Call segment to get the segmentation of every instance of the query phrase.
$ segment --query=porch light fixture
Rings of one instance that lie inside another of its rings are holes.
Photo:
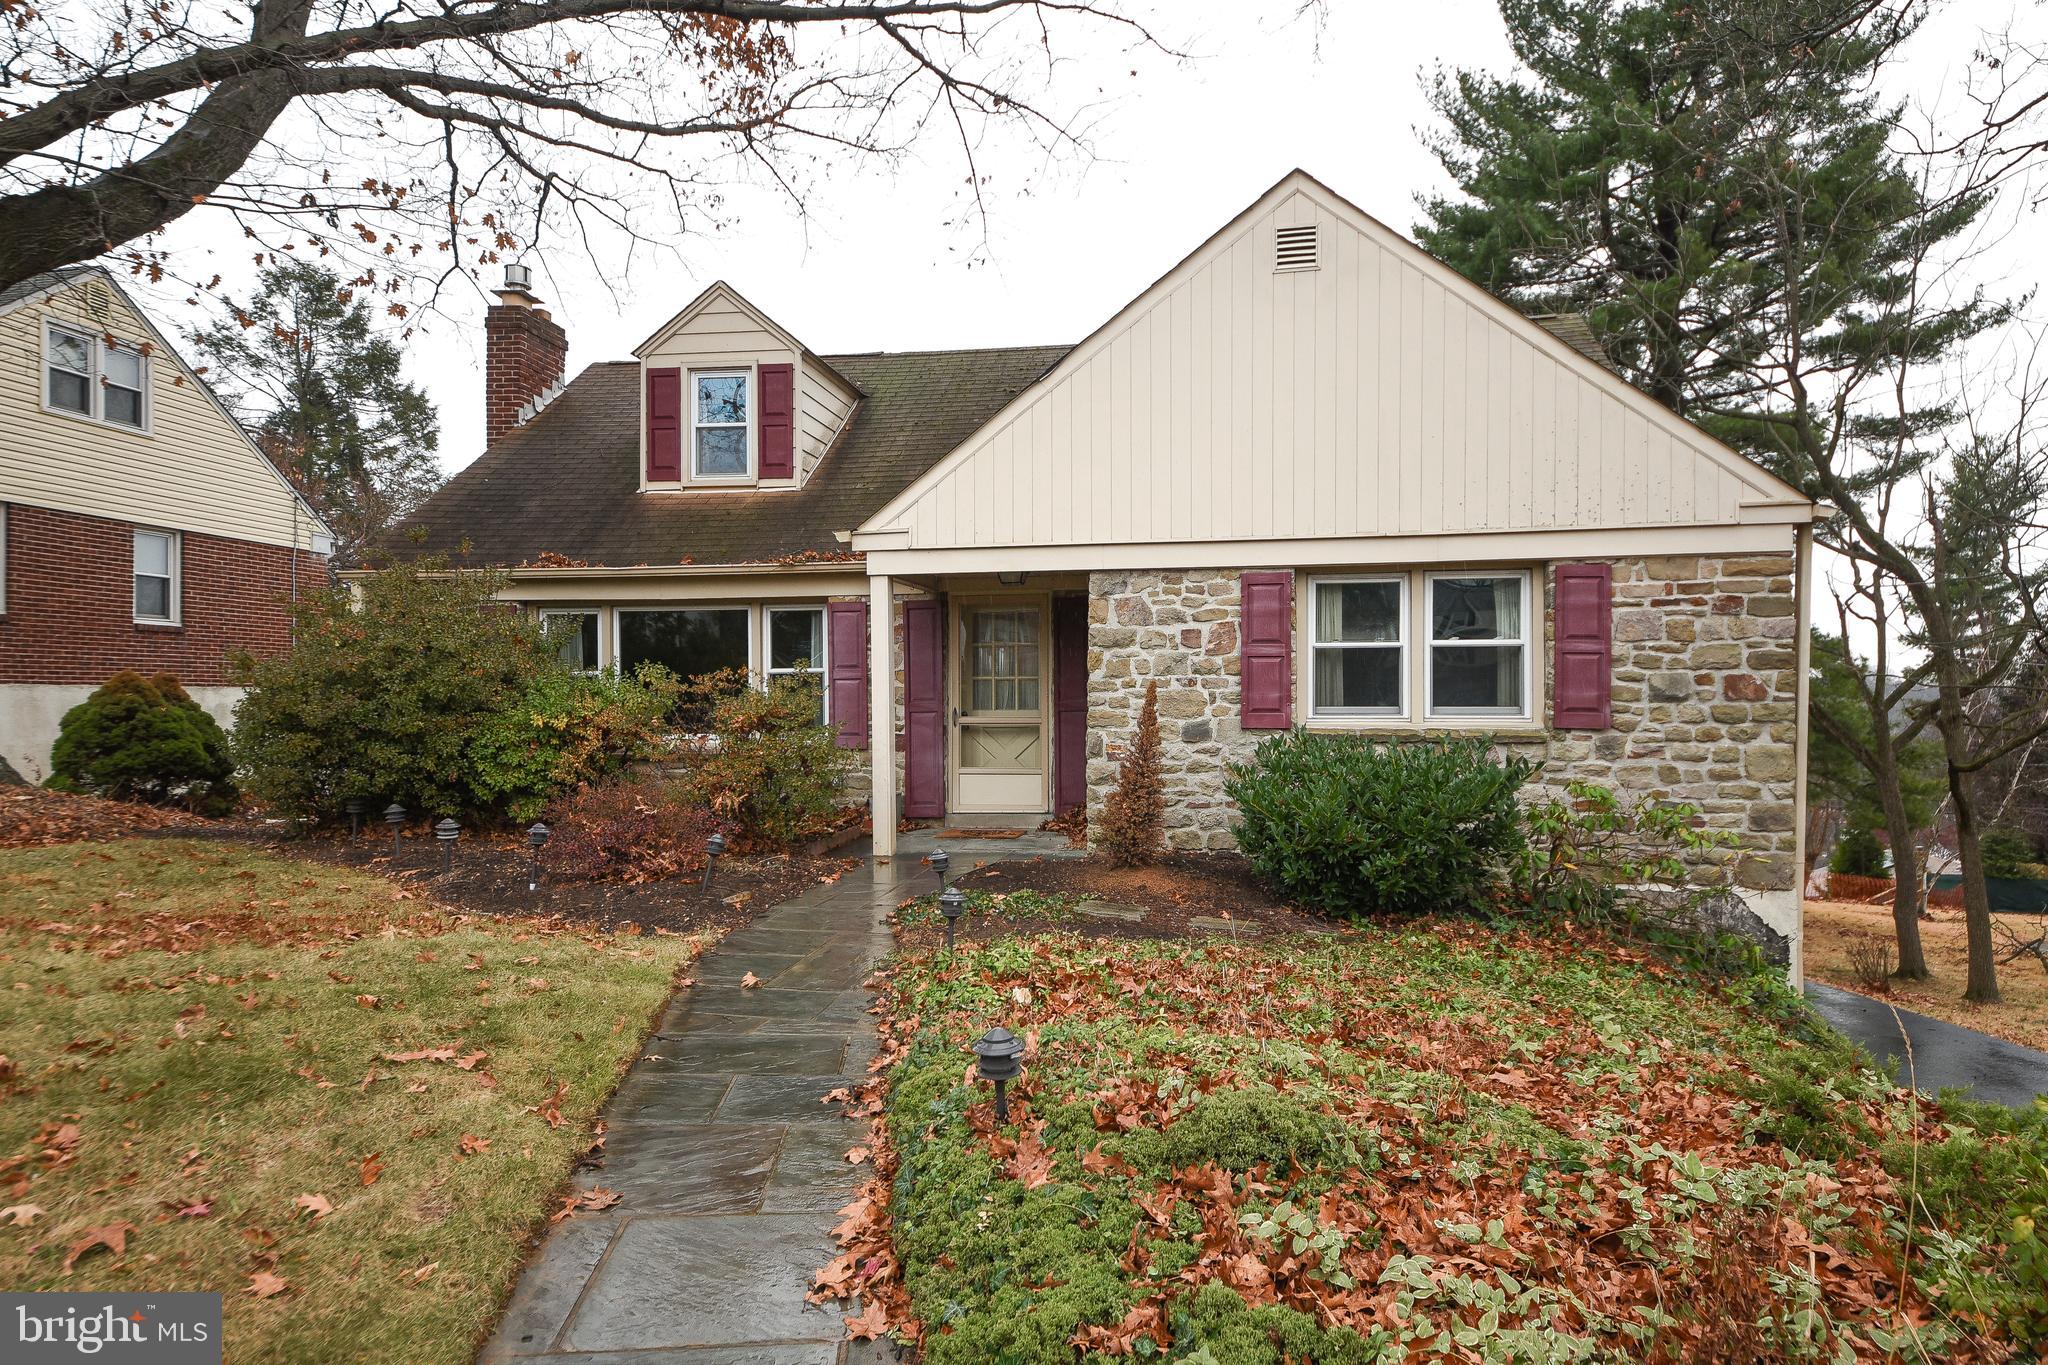
[[[944,891],[946,878],[950,865],[950,855],[942,849],[933,852],[927,857],[926,861],[938,877],[940,889]]]
[[[541,850],[550,837],[551,831],[544,823],[537,821],[527,831],[530,854],[530,868],[529,893],[537,892],[539,871],[538,858]]]
[[[995,1115],[998,1123],[1008,1122],[1006,1084],[1020,1074],[1024,1044],[1005,1028],[996,1025],[973,1043],[972,1049],[977,1058],[977,1070],[981,1079],[992,1082],[995,1087]]]
[[[359,836],[362,817],[367,807],[367,803],[363,797],[350,797],[344,803],[344,809],[349,818],[352,841]]]
[[[1022,571],[1006,571],[997,573],[998,582],[1003,585],[1013,587],[1021,586],[1026,582],[1027,574]]]
[[[701,889],[708,891],[711,887],[716,861],[726,850],[726,839],[722,833],[714,833],[708,839],[705,846],[706,862],[700,885]]]
[[[956,924],[965,912],[966,898],[964,894],[956,888],[943,891],[939,897],[939,907],[945,923],[946,945],[949,952],[953,950],[954,946]]]
[[[435,839],[441,844],[442,858],[442,871],[444,875],[452,871],[452,856],[455,845],[460,833],[460,825],[451,817],[445,817],[434,825]]]
[[[407,816],[406,809],[395,801],[384,810],[384,820],[390,825],[392,832],[392,848],[391,857],[395,863],[400,855],[402,828]]]

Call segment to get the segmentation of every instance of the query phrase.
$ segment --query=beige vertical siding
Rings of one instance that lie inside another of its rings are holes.
[[[1795,493],[1462,280],[1306,177],[1293,177],[1190,257],[862,529],[908,532],[906,549],[1206,540],[1256,540],[1731,524],[1744,520],[1744,505],[1802,506]],[[1320,269],[1275,273],[1274,229],[1306,223],[1320,228]]]
[[[278,476],[167,347],[156,345],[148,357],[147,433],[43,408],[43,339],[46,319],[139,344],[152,341],[152,333],[119,292],[90,275],[62,288],[45,300],[29,302],[0,315],[0,500],[119,520],[271,544],[312,548],[316,526]],[[103,320],[89,312],[84,290],[92,284],[105,291],[110,307]]]
[[[673,366],[685,369],[746,368],[782,363],[796,366],[798,409],[795,433],[798,480],[807,478],[841,427],[856,395],[806,353],[791,337],[726,286],[714,285],[638,352],[644,366]],[[690,463],[685,449],[684,482],[689,482]],[[730,481],[719,481],[719,486],[731,487]]]

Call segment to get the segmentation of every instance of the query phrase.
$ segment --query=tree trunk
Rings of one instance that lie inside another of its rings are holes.
[[[2003,1000],[1996,979],[1995,949],[1974,796],[1968,790],[1968,775],[1949,762],[1950,789],[1955,811],[1965,908],[1968,951],[1968,973],[1964,999],[1976,1004],[1996,1004]]]
[[[1888,773],[1878,779],[1877,784],[1892,855],[1895,892],[1893,910],[1899,960],[1894,975],[1902,979],[1918,981],[1930,980],[1919,924],[1921,879],[1915,833],[1907,814],[1896,764],[1892,764]]]

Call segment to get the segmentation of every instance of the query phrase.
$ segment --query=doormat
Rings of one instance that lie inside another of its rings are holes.
[[[937,831],[933,837],[941,839],[968,839],[1011,840],[1023,837],[1026,831],[1019,829],[978,829],[950,828]]]

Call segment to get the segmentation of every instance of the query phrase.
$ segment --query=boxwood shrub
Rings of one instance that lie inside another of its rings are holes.
[[[1296,731],[1264,741],[1247,762],[1230,766],[1225,787],[1242,814],[1237,841],[1258,872],[1296,903],[1327,913],[1355,916],[1394,912],[1456,911],[1474,908],[1486,900],[1506,862],[1522,845],[1523,835],[1516,795],[1539,765],[1522,757],[1497,758],[1484,738],[1377,743],[1354,736]]]

